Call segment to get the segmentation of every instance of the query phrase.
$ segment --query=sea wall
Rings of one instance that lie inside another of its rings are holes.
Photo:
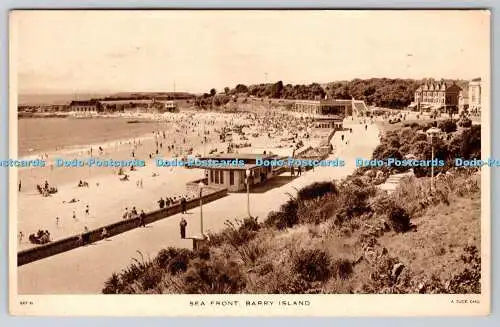
[[[72,236],[29,249],[18,252],[17,257],[17,265],[20,266],[80,247],[103,239],[102,234],[103,228],[106,228],[108,238],[128,231],[139,227],[139,218],[123,220],[97,228],[81,235]],[[180,202],[165,208],[146,213],[145,223],[149,224],[176,214],[181,212],[181,207]],[[214,201],[227,195],[227,189],[220,189],[203,196],[202,200],[204,204]],[[200,205],[200,198],[195,198],[187,201],[186,205],[187,209],[191,209]]]

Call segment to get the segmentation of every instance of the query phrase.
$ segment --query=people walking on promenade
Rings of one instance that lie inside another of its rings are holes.
[[[161,199],[158,201],[159,207],[161,209],[163,209],[165,205],[165,200],[164,202],[163,198],[159,198]]]
[[[186,238],[186,232],[187,222],[184,217],[182,217],[180,223],[180,230],[181,238],[184,239]]]

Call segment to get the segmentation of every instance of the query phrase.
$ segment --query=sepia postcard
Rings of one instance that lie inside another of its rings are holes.
[[[9,158],[2,158],[1,165],[9,168],[9,279],[10,311],[12,315],[116,316],[474,316],[490,314],[490,170],[500,167],[500,158],[491,157],[490,12],[486,10],[15,10],[10,12],[9,63]]]

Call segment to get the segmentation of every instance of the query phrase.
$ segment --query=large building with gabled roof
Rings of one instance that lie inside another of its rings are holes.
[[[459,100],[462,95],[462,90],[456,83],[448,84],[443,80],[439,82],[429,82],[422,85],[415,91],[414,102],[410,104],[409,108],[420,111],[443,110],[446,112],[454,112],[458,111],[460,102]]]

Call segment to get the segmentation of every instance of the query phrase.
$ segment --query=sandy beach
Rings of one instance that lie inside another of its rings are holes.
[[[19,250],[37,246],[29,242],[27,236],[40,230],[49,231],[52,241],[83,232],[85,228],[93,229],[120,220],[125,210],[136,206],[137,211],[143,210],[147,212],[158,208],[158,199],[186,195],[186,183],[204,177],[202,169],[188,169],[181,167],[156,167],[155,157],[169,159],[186,156],[192,147],[192,155],[208,155],[210,151],[225,152],[230,141],[220,141],[218,132],[223,128],[231,128],[237,125],[245,125],[245,140],[233,133],[232,144],[250,143],[252,147],[238,148],[234,152],[255,153],[271,152],[285,156],[291,156],[293,151],[293,142],[283,140],[289,138],[292,131],[281,128],[278,118],[275,127],[271,127],[273,119],[267,114],[225,114],[209,112],[203,113],[185,112],[155,117],[159,122],[150,126],[159,128],[140,137],[110,141],[100,145],[94,144],[74,149],[48,152],[47,166],[43,168],[31,168],[19,170],[22,187],[19,197],[18,232],[24,233],[19,245]],[[134,172],[125,167],[124,172],[129,175],[129,181],[121,181],[118,175],[118,168],[104,167],[51,167],[52,162],[58,157],[67,160],[80,159],[85,161],[90,158],[90,147],[92,147],[92,158],[101,159],[126,160],[136,159],[145,161],[145,167],[138,167]],[[58,188],[58,192],[48,197],[41,196],[36,189],[36,184],[43,185],[45,181]],[[319,144],[328,134],[323,131],[312,134],[310,138],[303,140],[304,146]],[[80,180],[88,183],[88,187],[77,187]],[[293,120],[299,117],[286,115]],[[103,149],[103,153],[98,152],[99,146]],[[90,211],[86,215],[87,205]],[[71,203],[72,198],[77,202]]]

